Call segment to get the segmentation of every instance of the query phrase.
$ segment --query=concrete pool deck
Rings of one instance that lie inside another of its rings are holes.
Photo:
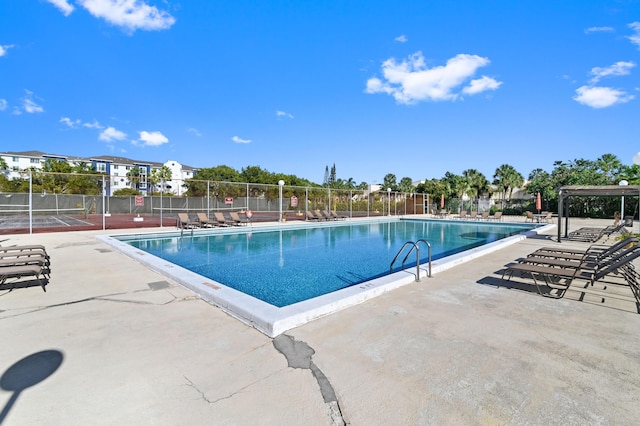
[[[273,339],[225,314],[181,286],[99,241],[95,236],[114,233],[99,231],[3,236],[2,244],[45,244],[52,260],[52,277],[45,293],[39,286],[0,291],[0,405],[0,422],[9,425],[62,424],[66,425],[107,424],[166,425],[218,424],[241,425],[265,424],[350,425],[417,424],[636,424],[640,414],[640,335],[640,317],[633,303],[617,300],[577,300],[579,295],[570,293],[558,300],[540,297],[533,286],[499,285],[502,266],[544,245],[554,244],[555,228],[538,237],[525,240],[389,292],[361,304],[299,326]],[[610,221],[571,219],[571,228],[610,225]],[[585,247],[586,243],[562,242],[568,246]]]

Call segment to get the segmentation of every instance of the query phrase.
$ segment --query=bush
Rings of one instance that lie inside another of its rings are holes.
[[[115,196],[127,196],[142,195],[142,193],[138,190],[130,188],[124,188],[114,191],[113,194]]]

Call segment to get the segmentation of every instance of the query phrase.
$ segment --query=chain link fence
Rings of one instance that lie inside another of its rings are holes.
[[[140,195],[109,195],[120,192],[135,192],[135,182],[129,187],[116,189],[116,184],[109,181],[109,176],[35,172],[27,175],[14,193],[4,190],[0,194],[0,231],[9,232],[19,229],[48,228],[60,226],[70,229],[87,229],[128,228],[133,222],[138,226],[163,226],[175,224],[178,213],[196,214],[204,213],[208,216],[215,212],[252,212],[252,221],[268,221],[307,220],[307,212],[333,212],[341,216],[350,218],[394,215],[421,214],[425,212],[423,197],[400,192],[384,191],[370,193],[366,190],[326,188],[200,180],[191,179],[182,181],[173,179],[169,182],[150,182],[145,192]]]

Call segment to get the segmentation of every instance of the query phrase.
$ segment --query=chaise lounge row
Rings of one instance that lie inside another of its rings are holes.
[[[305,213],[308,220],[317,221],[339,220],[343,220],[347,218],[346,216],[339,215],[333,211],[329,211],[325,210],[315,213],[309,210]]]
[[[229,218],[228,218],[221,212],[213,212],[214,218],[210,219],[204,212],[197,212],[195,220],[192,220],[187,213],[178,213],[177,227],[183,229],[204,228],[238,226],[245,225],[248,223],[248,219],[241,219],[237,212],[228,212]]]
[[[582,281],[585,286],[578,289],[583,292],[590,292],[586,287],[593,287],[595,282],[602,281],[607,277],[614,276],[630,287],[635,298],[640,302],[640,285],[639,276],[632,263],[634,259],[640,257],[640,242],[637,237],[630,236],[610,246],[592,244],[587,250],[582,250],[554,247],[544,247],[537,250],[511,264],[506,265],[503,271],[501,281],[507,276],[509,281],[516,274],[523,278],[527,277],[531,278],[540,295],[547,297],[561,298],[573,283]],[[554,294],[550,294],[553,289],[558,291]],[[541,285],[546,286],[545,290]]]
[[[492,216],[489,211],[482,212],[479,216],[477,211],[473,211],[467,214],[467,211],[462,211],[457,215],[451,216],[451,218],[461,220],[481,220],[492,221],[490,220],[501,221],[502,219],[502,211],[495,212]],[[447,218],[448,214],[440,212],[434,213],[435,216]]]
[[[19,245],[14,246],[0,246],[0,286],[3,290],[7,284],[12,288],[18,284],[23,282],[25,278],[33,280],[41,286],[44,291],[50,277],[51,269],[50,258],[46,251],[45,247],[41,245]]]

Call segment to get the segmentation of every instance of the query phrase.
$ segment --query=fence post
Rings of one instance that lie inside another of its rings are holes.
[[[105,177],[106,176],[102,175],[102,229],[104,230],[106,229],[105,202],[105,190],[106,192],[105,183]]]
[[[161,183],[160,200],[160,228],[164,227],[163,226],[163,192],[165,184],[164,183],[164,179],[161,179]]]
[[[33,223],[32,222],[33,218],[32,211],[33,207],[32,202],[33,195],[32,178],[32,173],[33,173],[30,169],[29,174],[29,234],[32,234]]]

